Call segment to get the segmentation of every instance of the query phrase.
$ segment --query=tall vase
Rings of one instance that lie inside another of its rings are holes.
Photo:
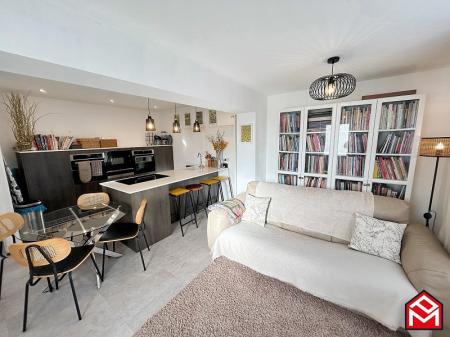
[[[218,151],[216,152],[217,168],[221,168],[222,167],[223,159],[223,151]]]

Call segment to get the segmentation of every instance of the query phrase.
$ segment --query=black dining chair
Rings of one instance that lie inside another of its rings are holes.
[[[122,241],[126,240],[135,239],[136,244],[139,251],[144,271],[146,271],[146,268],[142,251],[140,245],[140,235],[142,235],[145,241],[148,251],[150,251],[150,247],[145,233],[145,224],[144,220],[145,212],[147,204],[147,200],[143,199],[140,204],[140,206],[136,214],[134,223],[123,223],[119,222],[111,224],[104,233],[103,233],[97,243],[103,243],[103,254],[102,265],[101,280],[104,281],[104,275],[105,259],[106,251],[108,248],[108,243],[113,243]]]
[[[12,258],[21,265],[29,268],[29,278],[26,283],[23,319],[23,330],[25,333],[27,326],[28,301],[29,287],[34,286],[43,278],[47,280],[49,291],[53,293],[53,287],[49,278],[54,277],[56,291],[59,289],[59,283],[66,274],[68,275],[78,317],[79,321],[82,319],[72,277],[72,273],[90,256],[98,275],[101,274],[93,256],[93,250],[96,244],[89,244],[77,247],[71,247],[70,242],[62,238],[53,238],[32,243],[20,243],[12,244],[9,249]]]

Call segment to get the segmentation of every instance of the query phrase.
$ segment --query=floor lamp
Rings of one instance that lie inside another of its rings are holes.
[[[430,198],[429,202],[428,211],[423,215],[426,220],[426,225],[428,228],[430,220],[432,217],[431,210],[438,168],[440,157],[450,157],[450,137],[431,137],[429,138],[422,138],[420,144],[420,156],[429,157],[435,157],[436,159],[433,181],[432,185]]]

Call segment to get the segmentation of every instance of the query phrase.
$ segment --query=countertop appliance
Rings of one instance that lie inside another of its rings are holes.
[[[144,150],[134,150],[133,149],[132,154],[134,165],[134,173],[136,174],[149,173],[154,172],[156,168],[155,165],[155,157],[154,150],[152,149],[148,149]]]
[[[168,177],[167,175],[155,174],[149,174],[151,175],[146,175],[129,178],[118,180],[116,181],[127,185],[131,185],[144,182],[149,181],[155,180],[163,178]]]
[[[105,168],[107,179],[110,180],[118,178],[126,177],[134,175],[134,165],[132,155],[132,150],[120,150],[118,151],[112,151],[106,152],[106,157]]]

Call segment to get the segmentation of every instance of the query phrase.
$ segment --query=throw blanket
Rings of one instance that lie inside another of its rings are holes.
[[[245,210],[245,207],[242,201],[236,198],[226,200],[212,205],[208,207],[208,210],[211,211],[218,208],[223,209],[226,213],[229,220],[234,224],[240,222],[242,216]]]
[[[354,225],[354,213],[358,213],[370,216],[373,216],[374,208],[374,199],[372,193],[365,193],[349,191],[342,191],[312,188],[307,188],[277,184],[260,182],[256,188],[256,196],[261,197],[270,197],[272,198],[267,217],[267,222],[286,229],[284,225],[287,225],[292,228],[298,228],[328,236],[349,242],[351,237]]]

